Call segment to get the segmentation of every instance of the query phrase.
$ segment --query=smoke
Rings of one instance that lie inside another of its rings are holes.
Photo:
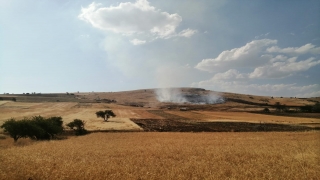
[[[181,103],[187,102],[186,98],[182,95],[179,89],[175,88],[163,88],[161,89],[157,89],[156,92],[157,97],[158,101],[162,102],[166,102]]]
[[[159,89],[155,90],[157,96],[157,100],[161,102],[181,103],[204,104],[210,104],[223,103],[224,101],[222,97],[217,94],[213,92],[205,91],[204,89],[196,88],[185,89],[175,88],[162,88],[165,87],[183,87],[183,85],[188,84],[188,80],[192,78],[193,73],[192,69],[190,69],[189,65],[184,66],[180,66],[176,64],[173,63],[165,65],[159,66],[156,73],[156,78]]]
[[[182,92],[182,90],[178,88],[162,88],[156,90],[157,100],[161,102],[181,103],[201,104],[212,104],[223,103],[224,99],[220,96],[212,92],[211,92],[204,94],[192,93],[192,91]],[[204,91],[204,89],[197,89],[199,92]]]

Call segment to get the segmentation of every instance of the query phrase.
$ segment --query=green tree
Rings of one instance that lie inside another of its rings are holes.
[[[85,124],[86,123],[82,120],[78,119],[73,119],[75,120],[65,125],[67,126],[75,131],[76,135],[82,135],[87,134],[87,131],[84,126]]]
[[[4,130],[4,131],[9,133],[9,134],[14,140],[16,143],[19,138],[25,138],[29,137],[33,139],[37,136],[42,135],[44,132],[44,130],[34,124],[29,120],[31,119],[25,118],[23,119],[18,121],[13,118],[12,118],[8,120],[0,127],[5,129]]]
[[[32,139],[39,140],[49,140],[53,138],[57,134],[62,132],[63,131],[63,127],[62,126],[63,122],[61,117],[53,117],[46,119],[40,116],[35,116],[31,118],[25,118],[21,120],[16,120],[12,118],[4,122],[4,124],[0,127],[5,129],[4,130],[4,131],[9,133],[9,135],[13,138],[15,143],[20,138],[26,138],[28,137]]]
[[[18,142],[16,141],[20,138],[25,138],[27,137],[27,133],[23,132],[25,131],[24,122],[20,121],[17,121],[13,118],[11,118],[3,123],[1,127],[2,128],[4,129],[4,132],[8,132],[11,138],[12,137],[14,140],[14,142]]]
[[[99,118],[100,117],[104,119],[105,121],[109,121],[107,120],[111,117],[116,117],[116,116],[112,110],[107,110],[103,111],[100,111],[96,112],[97,117]]]
[[[31,123],[32,123],[36,126],[40,127],[44,132],[40,133],[40,131],[37,132],[39,133],[35,133],[34,136],[39,140],[48,140],[54,138],[55,135],[60,133],[63,132],[63,125],[62,127],[63,122],[61,117],[51,117],[46,119],[41,116],[34,116],[33,118],[32,116]]]

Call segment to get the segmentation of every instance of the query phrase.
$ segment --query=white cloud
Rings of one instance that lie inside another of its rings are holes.
[[[255,40],[248,43],[244,46],[230,50],[226,50],[219,54],[217,58],[211,59],[204,59],[194,67],[203,71],[216,72],[227,71],[223,73],[217,73],[214,77],[214,79],[241,79],[238,77],[245,78],[281,78],[289,76],[298,72],[305,71],[319,64],[320,64],[320,60],[317,60],[313,57],[311,57],[306,60],[298,61],[298,56],[289,57],[279,54],[275,56],[275,53],[283,52],[292,53],[294,52],[302,54],[309,53],[316,53],[318,48],[313,45],[309,44],[302,46],[298,48],[287,48],[281,49],[276,46],[269,46],[276,44],[278,40],[264,39],[260,40]],[[249,75],[245,74],[241,74],[235,69],[242,68],[252,69],[252,71]],[[274,52],[273,55],[269,53]]]
[[[267,46],[278,43],[277,42],[277,40],[265,39],[263,39],[259,40],[255,40],[248,43],[246,45],[239,48],[235,48],[231,50],[227,50],[222,52],[216,58],[212,59],[204,59],[194,67],[200,70],[212,72],[217,71],[240,67],[254,67],[258,65],[264,64],[269,61],[270,57],[271,56],[266,56],[262,54]]]
[[[259,35],[254,37],[256,38],[254,39],[260,39],[264,37],[267,37],[270,33],[269,31],[268,33]]]
[[[305,45],[304,45],[300,47],[292,47],[284,48],[282,49],[277,46],[273,46],[267,49],[267,52],[274,53],[280,53],[291,54],[295,54],[297,55],[310,53],[313,54],[320,54],[320,47],[316,47],[316,46],[310,43]]]
[[[251,84],[247,82],[233,81],[226,81],[216,80],[212,78],[212,79],[204,81],[197,82],[192,84],[193,87],[197,87],[206,88],[219,91],[228,92],[233,92],[245,94],[265,95],[274,96],[284,96],[288,97],[292,96],[297,97],[314,97],[320,95],[320,84],[315,84],[304,86],[300,86],[294,83],[292,84]]]
[[[154,39],[160,38],[167,39],[176,36],[180,36],[189,37],[193,35],[196,31],[191,29],[186,29],[179,33],[176,33],[176,30],[182,20],[181,16],[177,14],[171,14],[167,12],[157,9],[149,4],[148,0],[138,0],[134,3],[130,2],[121,3],[117,6],[104,7],[100,4],[92,3],[87,7],[81,9],[81,13],[78,18],[89,23],[94,27],[102,30],[109,31],[120,34],[129,36],[130,35],[144,35],[149,38]]]
[[[315,84],[304,86],[299,85],[295,83],[291,84],[280,83],[272,84],[270,80],[267,84],[256,83],[258,78],[260,82],[264,82],[259,79],[278,79],[292,76],[300,72],[304,72],[320,64],[320,61],[317,55],[320,48],[311,44],[307,44],[303,46],[295,48],[290,47],[282,49],[275,45],[277,44],[277,40],[265,39],[260,40],[254,40],[239,48],[223,51],[215,59],[205,59],[198,63],[195,68],[205,71],[216,72],[211,79],[197,82],[196,82],[191,85],[220,91],[237,92],[247,94],[270,95],[307,97],[319,95],[320,88],[320,84]],[[298,55],[303,55],[308,59],[301,60]],[[244,73],[240,73],[239,68]],[[311,55],[315,55],[315,57],[309,56]]]
[[[270,64],[268,64],[264,66],[257,67],[249,76],[251,78],[281,78],[289,76],[295,73],[305,71],[312,67],[317,65],[320,64],[320,60],[315,61],[314,62],[315,58],[310,58],[306,60],[302,61],[296,62],[296,57],[292,58],[290,58],[285,61],[274,61]]]
[[[223,73],[218,73],[214,75],[212,79],[215,80],[223,80],[238,79],[243,79],[247,77],[247,75],[246,74],[242,74],[238,72],[238,71],[234,69],[231,69]]]
[[[146,41],[137,39],[134,39],[130,41],[133,45],[141,45],[146,43]]]
[[[179,35],[180,36],[184,37],[188,37],[188,38],[195,34],[197,31],[198,30],[194,30],[187,28],[189,29],[186,29],[180,32]]]

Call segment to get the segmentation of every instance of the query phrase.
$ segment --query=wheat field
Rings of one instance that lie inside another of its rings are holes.
[[[320,139],[320,131],[309,132],[231,133],[147,133],[143,132],[131,133],[94,133],[79,137],[70,137],[66,140],[37,142],[26,139],[14,144],[11,138],[0,138],[0,179],[80,179],[300,179],[320,179],[320,159],[319,155]]]

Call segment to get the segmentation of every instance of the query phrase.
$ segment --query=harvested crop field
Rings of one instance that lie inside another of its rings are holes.
[[[38,142],[23,140],[12,146],[12,139],[0,139],[0,179],[80,179],[298,179],[318,179],[320,170],[319,158],[320,136],[319,132],[292,132],[218,133],[152,133],[138,132],[136,133],[95,133],[80,137],[72,137],[66,140]]]

